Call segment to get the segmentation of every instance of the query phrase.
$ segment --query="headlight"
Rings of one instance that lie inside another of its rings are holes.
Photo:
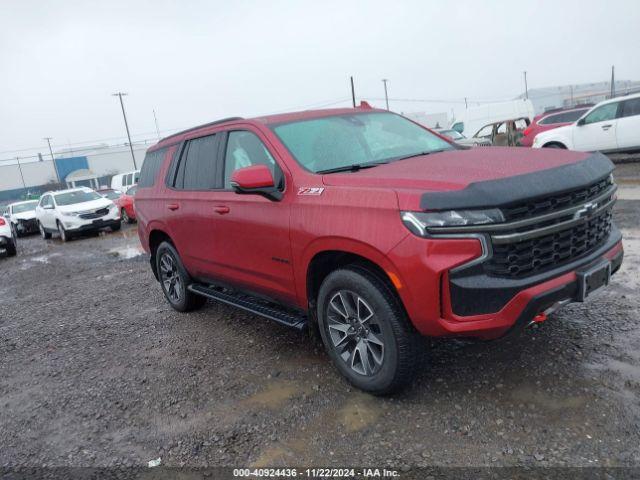
[[[454,210],[438,212],[402,212],[402,220],[406,227],[415,234],[421,236],[426,236],[428,229],[434,227],[452,227],[493,224],[505,221],[503,214],[499,209],[489,209],[485,210]]]
[[[71,217],[75,217],[79,215],[79,212],[61,212],[63,216]]]

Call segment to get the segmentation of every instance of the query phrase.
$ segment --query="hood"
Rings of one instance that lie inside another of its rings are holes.
[[[525,174],[575,163],[587,158],[590,154],[561,150],[551,150],[499,147],[482,147],[469,149],[447,151],[403,160],[355,172],[327,174],[323,176],[323,182],[329,186],[380,187],[437,191],[462,189],[473,183]]]
[[[17,213],[12,214],[12,218],[16,220],[30,220],[35,218],[35,210],[30,211]]]
[[[362,187],[373,188],[393,188],[397,193],[400,210],[419,210],[457,208],[476,208],[505,205],[520,200],[540,197],[556,192],[570,190],[603,178],[611,173],[614,165],[603,155],[555,149],[539,149],[496,147],[481,147],[467,150],[448,151],[399,161],[359,171],[323,175],[323,181],[328,186]]]
[[[95,200],[63,206],[58,206],[57,209],[62,212],[79,212],[92,211],[98,209],[107,207],[115,204],[110,200],[105,198],[101,198]]]

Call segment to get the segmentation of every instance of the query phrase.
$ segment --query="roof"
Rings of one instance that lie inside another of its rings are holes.
[[[47,194],[52,194],[56,195],[66,193],[77,191],[85,191],[90,192],[94,191],[93,189],[86,187],[77,187],[75,188],[66,189],[60,190],[48,191],[43,193],[42,196],[46,195]]]
[[[13,202],[9,204],[5,205],[6,207],[18,205],[29,203],[38,202],[38,200],[37,199],[34,199],[30,200],[16,202]]]
[[[339,115],[368,112],[387,112],[386,110],[376,109],[365,104],[355,108],[341,108],[329,109],[309,110],[270,115],[252,118],[232,117],[215,121],[188,129],[169,136],[162,139],[155,145],[148,150],[150,151],[177,143],[183,139],[184,135],[202,129],[209,127],[242,122],[258,122],[267,125],[272,125],[282,123]]]
[[[92,172],[91,170],[87,169],[78,169],[66,175],[65,181],[81,180],[97,178],[97,175]]]

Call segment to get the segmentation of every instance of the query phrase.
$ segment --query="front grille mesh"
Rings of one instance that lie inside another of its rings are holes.
[[[502,277],[517,278],[535,274],[567,263],[591,252],[603,244],[611,231],[612,225],[612,210],[605,210],[580,224],[555,233],[516,243],[493,245],[493,257],[484,264],[485,271],[490,275]]]
[[[108,214],[108,208],[105,208],[97,210],[95,212],[80,214],[79,217],[83,219],[94,219],[102,217]]]
[[[564,193],[550,196],[544,198],[516,204],[502,209],[504,215],[507,222],[515,221],[533,217],[585,203],[597,197],[602,194],[614,184],[610,176],[599,181],[584,187]]]

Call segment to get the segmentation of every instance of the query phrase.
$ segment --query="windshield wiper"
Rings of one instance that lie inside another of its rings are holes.
[[[397,158],[395,161],[408,159],[420,156],[424,156],[445,151],[449,150],[448,149],[444,149],[442,150],[426,151],[420,152],[413,154]]]
[[[355,164],[338,167],[322,170],[317,171],[316,173],[321,174],[326,174],[342,172],[348,172],[346,171],[354,172],[362,169],[371,168],[380,165],[388,163],[389,162],[374,162],[376,163]]]

